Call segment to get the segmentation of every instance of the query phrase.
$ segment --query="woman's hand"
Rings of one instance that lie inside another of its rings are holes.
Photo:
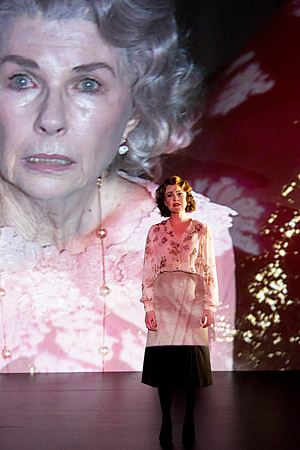
[[[202,324],[203,328],[207,328],[208,327],[213,323],[214,319],[214,312],[212,310],[204,309],[203,315],[202,318]]]
[[[145,323],[148,330],[153,331],[157,331],[157,323],[155,313],[154,311],[148,311],[146,314],[145,319]]]

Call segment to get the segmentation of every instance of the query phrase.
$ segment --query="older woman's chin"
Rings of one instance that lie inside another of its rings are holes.
[[[88,186],[96,186],[96,180],[95,176],[89,179],[88,177],[71,176],[66,174],[53,174],[28,174],[12,178],[12,181],[8,180],[9,185],[13,188],[17,195],[23,193],[27,199],[38,200],[61,200],[66,201],[67,198],[83,190],[88,189]]]

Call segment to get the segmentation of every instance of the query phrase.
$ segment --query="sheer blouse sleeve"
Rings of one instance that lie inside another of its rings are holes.
[[[204,231],[204,235],[200,242],[200,246],[199,257],[201,258],[200,265],[200,274],[203,279],[204,283],[204,299],[205,309],[214,310],[218,306],[219,302],[217,275],[216,264],[213,241],[211,233],[208,227],[206,226]]]
[[[156,248],[157,234],[155,230],[156,226],[152,226],[149,231],[147,237],[145,248],[144,257],[144,262],[142,282],[142,296],[141,301],[144,305],[145,310],[146,312],[154,310],[153,301],[153,289],[156,276]]]

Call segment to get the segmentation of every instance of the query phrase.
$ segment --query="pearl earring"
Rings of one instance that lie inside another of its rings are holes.
[[[118,152],[120,156],[126,155],[129,150],[129,147],[127,143],[127,139],[123,139],[123,140],[120,145],[119,148]]]

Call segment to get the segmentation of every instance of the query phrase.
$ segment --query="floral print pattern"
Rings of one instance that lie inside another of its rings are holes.
[[[146,311],[154,310],[153,292],[156,279],[159,274],[166,272],[174,272],[178,271],[192,274],[196,274],[203,280],[204,288],[203,300],[206,309],[213,309],[219,304],[218,295],[218,290],[216,266],[213,242],[211,234],[208,226],[196,220],[191,219],[190,223],[180,238],[176,237],[171,225],[170,220],[165,220],[158,224],[152,226],[149,230],[146,243],[144,259],[143,282],[142,287],[143,295],[141,300],[144,304]]]

